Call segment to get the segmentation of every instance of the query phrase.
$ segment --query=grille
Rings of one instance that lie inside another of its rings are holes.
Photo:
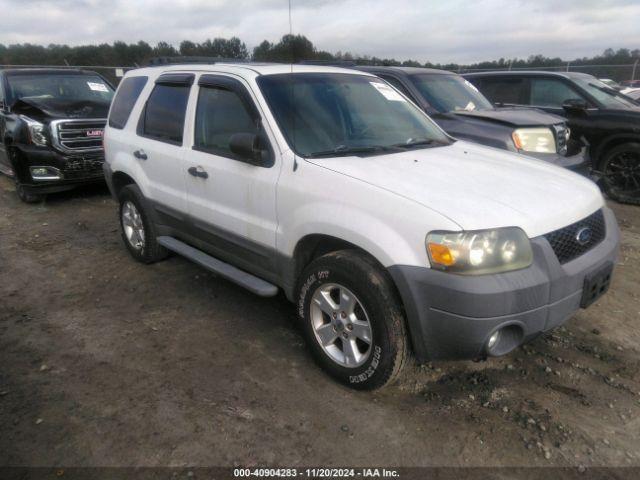
[[[563,228],[549,233],[545,235],[558,259],[561,264],[566,263],[585,253],[604,240],[606,232],[604,218],[602,210],[599,210],[582,220]],[[587,240],[584,234],[582,235],[586,240],[581,243],[578,240],[580,232],[585,232],[585,229],[589,229],[591,234]]]
[[[567,153],[568,145],[568,141],[569,131],[565,124],[558,124],[553,126],[555,132],[557,151],[559,154],[564,155]]]
[[[89,156],[73,157],[69,158],[61,170],[65,179],[73,179],[88,178],[102,176],[103,174],[102,166],[104,162],[104,158],[101,154],[100,156]]]
[[[102,139],[106,120],[102,119],[91,119],[89,120],[61,120],[52,122],[53,140],[56,146],[63,151],[72,152],[81,152],[98,151],[102,149]]]

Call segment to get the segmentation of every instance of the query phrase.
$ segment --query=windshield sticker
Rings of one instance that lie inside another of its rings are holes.
[[[406,101],[399,93],[394,90],[389,86],[385,84],[377,82],[368,82],[373,86],[388,100],[393,101],[400,101],[404,102]]]
[[[471,101],[466,105],[465,110],[468,111],[474,111],[476,109],[476,105]]]
[[[104,92],[108,92],[108,89],[106,85],[102,83],[87,82],[87,84],[92,91]]]

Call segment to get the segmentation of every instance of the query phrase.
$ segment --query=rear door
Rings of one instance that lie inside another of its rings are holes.
[[[159,76],[142,110],[137,127],[137,138],[131,153],[144,172],[148,190],[147,195],[164,224],[184,228],[187,215],[184,160],[186,148],[184,144],[184,128],[188,99],[195,75],[179,73],[168,73]]]
[[[208,74],[200,76],[192,134],[190,140],[191,147],[186,155],[185,170],[190,171],[186,177],[189,210],[194,234],[205,242],[211,253],[257,274],[261,274],[268,278],[270,273],[275,272],[275,244],[277,223],[276,208],[276,187],[280,166],[280,162],[270,145],[269,135],[262,123],[262,115],[247,85],[240,79],[229,75],[217,74]],[[239,159],[229,148],[230,137],[238,133],[260,134],[264,145],[269,145],[271,162],[268,166],[256,166]]]

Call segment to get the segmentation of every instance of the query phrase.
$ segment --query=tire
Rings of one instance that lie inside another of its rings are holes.
[[[625,143],[614,148],[607,152],[603,159],[600,169],[602,173],[602,186],[608,197],[620,203],[640,205],[640,143]]]
[[[14,182],[16,190],[17,195],[20,199],[22,201],[29,204],[38,203],[42,201],[45,196],[41,194],[28,193],[20,181],[16,173],[14,171]]]
[[[384,387],[397,379],[407,362],[409,349],[404,317],[399,299],[389,275],[369,257],[355,250],[344,250],[325,255],[317,259],[305,268],[299,280],[297,310],[305,336],[315,360],[323,369],[337,380],[355,389],[370,390]]]
[[[119,205],[119,219],[121,235],[125,245],[134,259],[146,264],[157,262],[167,257],[169,253],[165,248],[158,244],[156,239],[158,235],[156,226],[152,220],[147,203],[140,189],[135,185],[127,185],[121,189],[118,195]]]

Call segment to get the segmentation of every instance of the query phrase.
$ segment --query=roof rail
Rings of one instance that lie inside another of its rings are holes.
[[[344,60],[303,60],[298,63],[304,65],[332,66],[348,68],[357,66],[354,61]]]
[[[227,63],[250,63],[249,60],[233,58],[199,56],[175,56],[173,57],[165,56],[155,57],[150,59],[148,65],[151,66],[155,66],[177,64],[204,64]]]

